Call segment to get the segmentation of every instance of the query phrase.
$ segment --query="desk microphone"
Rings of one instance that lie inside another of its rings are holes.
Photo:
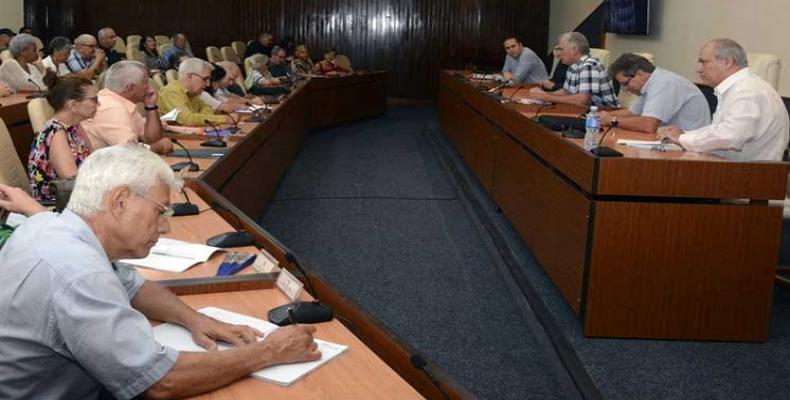
[[[233,128],[229,128],[231,132],[231,134],[234,134],[242,130],[241,129],[238,125],[238,122],[231,113],[230,113],[223,111],[224,114],[228,116],[231,120],[233,124]]]
[[[201,143],[201,146],[210,147],[227,147],[227,143],[223,140],[220,134],[217,126],[207,119],[204,119],[204,122],[214,129],[215,135],[216,133],[216,138],[205,141]]]
[[[199,171],[199,166],[193,160],[191,154],[187,148],[181,144],[178,140],[174,138],[170,138],[171,142],[183,149],[188,158],[189,162],[181,162],[171,165],[171,169],[175,171],[180,171],[185,168],[188,168],[188,171],[194,172],[195,171]]]
[[[295,267],[304,277],[307,284],[307,290],[316,300],[311,302],[297,301],[270,309],[267,315],[269,321],[279,326],[284,326],[296,323],[316,323],[329,321],[333,319],[333,313],[331,308],[319,302],[318,298],[309,276],[292,253],[288,252],[284,255],[285,260]]]
[[[186,202],[170,204],[174,212],[172,216],[183,216],[196,215],[200,212],[196,204],[192,203],[186,191],[181,187],[181,192],[185,198]]]
[[[489,93],[493,93],[504,88],[505,87],[509,85],[514,81],[511,80],[507,80],[502,83],[486,91]]]
[[[246,104],[252,111],[253,109],[253,116],[249,117],[245,122],[255,122],[259,123],[265,121],[266,117],[262,114],[265,112],[266,108],[258,109],[251,103],[249,102],[245,102],[245,106]]]
[[[615,121],[613,121],[608,129],[604,132],[599,141],[597,147],[590,150],[591,153],[599,157],[621,157],[624,155],[611,147],[601,146],[603,141],[607,134],[615,128],[619,124]]]
[[[442,394],[445,400],[449,400],[449,395],[445,392],[437,378],[428,370],[426,369],[427,363],[419,354],[413,354],[410,358],[411,364],[417,369],[423,372],[426,376],[436,387]]]
[[[36,88],[37,92],[26,96],[26,99],[28,99],[45,98],[47,95],[35,81],[28,77],[27,82],[32,83]]]

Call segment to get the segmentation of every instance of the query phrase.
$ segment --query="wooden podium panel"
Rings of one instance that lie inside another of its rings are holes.
[[[31,146],[33,139],[33,131],[27,110],[27,105],[29,101],[26,97],[29,93],[21,92],[8,97],[0,98],[0,117],[7,127],[22,165],[26,167]]]
[[[582,139],[566,139],[531,120],[536,113],[575,116],[585,109],[576,106],[504,104],[462,73],[442,71],[439,99],[441,128],[474,171],[574,311],[583,319],[585,336],[718,340],[764,341],[767,337],[773,282],[783,209],[769,205],[767,200],[784,199],[788,164],[776,162],[734,162],[709,154],[689,152],[659,152],[617,145],[617,139],[656,140],[654,135],[615,129],[602,143],[623,153],[622,158],[598,158],[582,148]],[[471,155],[494,144],[495,152],[491,164]],[[493,169],[493,183],[488,180]]]
[[[348,346],[348,350],[333,360],[304,377],[289,387],[283,387],[252,378],[243,379],[226,387],[194,398],[198,399],[227,400],[262,399],[420,399],[424,398],[401,378],[337,320],[315,325],[317,329],[315,337]],[[216,307],[266,320],[268,310],[288,302],[287,298],[277,289],[180,296],[182,300],[194,308]]]
[[[782,208],[710,204],[597,202],[595,206],[594,245],[591,255],[585,321],[585,334],[589,336],[612,336],[613,332],[629,337],[755,341],[767,341],[776,257],[778,253]]]

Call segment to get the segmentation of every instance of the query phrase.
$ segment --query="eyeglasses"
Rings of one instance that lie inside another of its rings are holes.
[[[159,210],[158,211],[159,216],[166,218],[170,218],[174,215],[174,211],[172,207],[166,206],[161,203],[146,196],[138,195],[138,196],[155,204]]]
[[[205,82],[210,82],[210,76],[204,77],[199,74],[195,73],[189,73],[189,75],[193,75],[198,77],[204,81]]]

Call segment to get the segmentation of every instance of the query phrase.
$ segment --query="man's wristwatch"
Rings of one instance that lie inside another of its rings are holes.
[[[153,105],[155,106],[144,106],[144,109],[147,111],[153,111],[158,110],[158,105]]]

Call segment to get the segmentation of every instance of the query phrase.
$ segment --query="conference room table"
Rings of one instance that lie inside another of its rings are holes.
[[[249,267],[232,276],[215,276],[225,251],[216,252],[206,263],[200,263],[181,273],[137,268],[146,278],[160,283],[194,307],[214,306],[264,319],[269,308],[287,303],[288,299],[274,285],[280,268],[288,269],[314,291],[319,301],[332,308],[336,319],[317,325],[316,337],[350,346],[345,353],[287,388],[250,378],[243,379],[227,387],[198,397],[212,399],[250,399],[273,398],[314,399],[379,398],[383,399],[444,398],[445,393],[452,399],[476,397],[429,361],[423,366],[416,368],[411,357],[417,352],[403,342],[380,322],[313,272],[311,267],[257,223],[283,175],[289,167],[309,130],[379,116],[386,111],[387,72],[362,72],[345,76],[329,78],[313,78],[302,82],[259,123],[238,122],[241,132],[227,139],[227,153],[219,158],[194,158],[200,171],[182,173],[186,193],[200,211],[197,215],[173,217],[168,221],[172,230],[163,237],[199,243],[219,233],[242,230],[252,235],[255,245],[227,250],[248,253],[268,252],[280,266],[261,273]],[[20,159],[25,165],[32,136],[25,93],[0,99],[0,116],[8,126]],[[211,137],[200,132],[185,134],[167,132],[185,147],[193,150],[203,148],[199,143]],[[162,157],[168,163],[184,162],[185,158],[170,154]],[[171,203],[185,202],[184,194],[171,192]],[[304,291],[300,300],[313,300],[312,295]],[[237,119],[244,122],[250,114],[236,114]]]
[[[581,319],[585,336],[708,340],[763,341],[767,340],[783,209],[768,200],[784,200],[788,164],[777,162],[733,162],[713,155],[682,151],[655,151],[616,144],[618,139],[656,140],[655,135],[615,128],[601,143],[624,154],[620,158],[598,157],[583,149],[583,139],[568,139],[532,120],[538,110],[541,115],[577,116],[587,109],[569,105],[543,105],[508,102],[525,96],[529,89],[508,89],[500,96],[492,96],[487,89],[494,83],[472,80],[470,72],[442,71],[438,101],[441,128],[548,275],[575,314]]]

